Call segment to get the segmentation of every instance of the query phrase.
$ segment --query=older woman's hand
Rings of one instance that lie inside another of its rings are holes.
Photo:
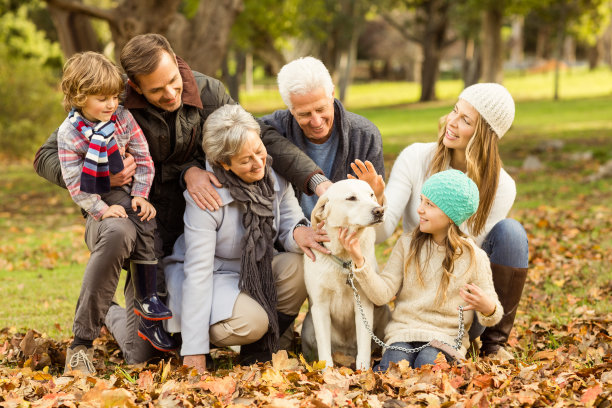
[[[347,175],[348,178],[353,179],[357,178],[367,182],[373,190],[380,206],[383,204],[385,183],[382,176],[377,173],[373,165],[370,161],[363,162],[357,159],[350,165],[357,177],[351,175]]]
[[[330,254],[332,252],[320,244],[320,242],[329,242],[330,240],[326,232],[323,228],[324,222],[322,222],[317,225],[317,229],[315,230],[311,227],[301,226],[294,229],[293,233],[295,241],[308,257],[315,261],[317,260],[311,248],[326,254]]]
[[[206,357],[203,353],[199,355],[190,355],[184,356],[183,361],[183,365],[191,368],[195,368],[200,375],[206,372]]]
[[[223,204],[220,197],[215,189],[214,190],[213,184],[217,187],[223,187],[214,174],[194,166],[190,168],[185,172],[184,177],[188,192],[200,209],[205,210],[215,211]]]

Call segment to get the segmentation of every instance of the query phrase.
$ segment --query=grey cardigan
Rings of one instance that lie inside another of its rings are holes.
[[[209,326],[231,317],[234,304],[239,293],[238,287],[242,247],[241,243],[244,232],[241,207],[232,197],[226,188],[217,188],[223,204],[219,210],[213,212],[199,208],[185,190],[186,209],[184,216],[185,231],[175,242],[173,253],[163,260],[168,294],[167,304],[173,313],[173,318],[167,321],[166,328],[169,332],[181,332],[183,342],[181,351],[182,355],[204,354],[209,352]],[[298,223],[307,223],[291,186],[286,180],[274,172],[276,197],[273,206],[276,238],[288,252],[302,253],[293,236],[293,230]],[[212,171],[210,165],[206,163],[207,170]]]

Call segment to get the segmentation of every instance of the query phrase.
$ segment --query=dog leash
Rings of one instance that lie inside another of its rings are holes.
[[[456,359],[464,357],[459,354],[465,330],[464,325],[463,306],[459,306],[459,330],[457,336],[454,341],[455,345],[454,346],[439,340],[432,340],[421,346],[416,348],[407,348],[398,346],[388,345],[377,337],[368,323],[361,303],[360,296],[354,284],[354,275],[352,270],[350,269],[351,261],[343,262],[338,257],[338,262],[342,262],[344,264],[348,263],[348,266],[342,266],[348,270],[347,282],[353,290],[354,297],[360,312],[362,320],[368,332],[375,343],[384,348],[400,351],[407,353],[417,353],[429,346],[431,346],[442,350]],[[446,348],[450,346],[450,350]]]

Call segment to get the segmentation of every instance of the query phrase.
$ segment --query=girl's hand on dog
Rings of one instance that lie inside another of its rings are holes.
[[[495,305],[487,295],[483,292],[481,288],[474,284],[468,284],[460,290],[460,295],[468,304],[468,306],[464,307],[464,311],[471,310],[475,310],[481,313],[486,316],[492,315],[495,311]]]
[[[348,251],[352,259],[355,268],[360,268],[364,265],[365,261],[364,257],[363,257],[359,242],[359,238],[356,233],[358,232],[348,233],[348,228],[341,228],[339,235],[339,241],[344,248]]]
[[[373,165],[370,161],[363,162],[357,159],[351,165],[352,170],[354,171],[357,177],[350,174],[346,176],[350,179],[357,179],[365,181],[368,183],[374,192],[379,205],[382,205],[384,196],[385,183],[382,176],[377,173]]]

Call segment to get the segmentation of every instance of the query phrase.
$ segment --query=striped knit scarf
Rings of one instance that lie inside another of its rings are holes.
[[[124,168],[122,159],[115,139],[113,136],[115,130],[116,114],[112,115],[110,121],[104,122],[100,122],[93,127],[88,126],[80,114],[73,108],[69,114],[69,119],[73,126],[84,136],[88,138],[90,142],[88,150],[86,154],[81,176],[80,190],[87,193],[98,194],[106,193],[110,191],[110,182],[109,171],[114,174],[120,172]]]

